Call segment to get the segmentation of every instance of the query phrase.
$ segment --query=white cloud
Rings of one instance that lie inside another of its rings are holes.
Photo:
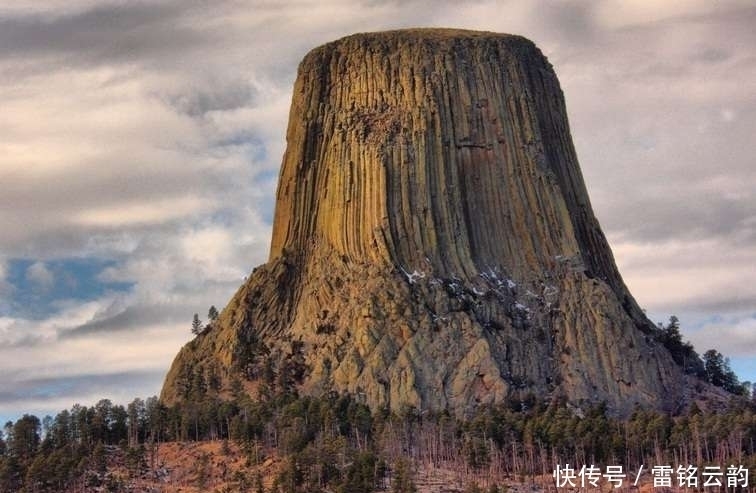
[[[184,256],[202,271],[204,278],[223,280],[233,276],[238,278],[239,272],[233,270],[227,262],[232,257],[233,237],[230,231],[217,227],[212,227],[190,232],[182,238],[181,243]]]
[[[698,329],[689,333],[691,341],[702,353],[713,347],[728,357],[752,357],[756,351],[756,313],[740,315],[731,315],[706,322]]]
[[[48,290],[55,284],[55,277],[52,271],[42,262],[35,262],[28,267],[25,274],[26,279],[41,290]]]
[[[84,226],[91,226],[113,228],[119,228],[127,226],[161,223],[194,214],[200,211],[214,208],[212,200],[203,200],[198,197],[179,197],[172,199],[165,199],[150,203],[124,203],[108,207],[93,209],[82,211],[74,216],[73,221]]]
[[[71,337],[67,335],[78,328],[99,321],[105,321],[130,307],[134,308],[136,313],[144,312],[147,301],[136,296],[127,294],[107,296],[85,303],[71,303],[42,320],[32,320],[0,317],[0,359],[4,377],[0,385],[0,414],[12,415],[20,411],[27,412],[54,413],[77,402],[91,404],[102,398],[109,398],[124,403],[139,395],[144,396],[159,393],[159,385],[177,349],[190,338],[188,314],[185,323],[171,320],[171,306],[159,308],[160,316],[155,320],[144,319],[136,330],[118,326],[131,323],[128,319],[113,318],[113,322],[81,336]],[[144,344],[145,340],[160,341],[160,344]],[[55,381],[68,382],[62,387],[56,386]],[[39,384],[45,391],[37,390]]]
[[[58,334],[62,331],[73,328],[92,319],[104,304],[112,302],[111,298],[75,304],[65,307],[46,318],[41,320],[33,320],[11,317],[4,317],[0,319],[0,350],[12,352],[14,347],[26,345],[32,345],[38,342],[53,343],[57,340]],[[35,363],[39,361],[32,359],[29,363]]]
[[[756,252],[746,246],[741,247],[718,239],[652,242],[641,243],[618,240],[613,242],[616,260],[627,284],[642,306],[655,313],[677,314],[695,312],[721,312],[738,307],[742,309],[753,303],[756,298]]]

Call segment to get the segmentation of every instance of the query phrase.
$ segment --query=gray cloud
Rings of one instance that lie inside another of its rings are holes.
[[[147,56],[170,56],[206,42],[207,38],[189,25],[184,25],[182,18],[196,2],[120,2],[93,6],[81,11],[59,15],[33,14],[0,17],[0,59],[7,58],[22,60],[32,57],[61,57],[63,63],[108,63],[143,60]]]
[[[131,330],[137,329],[147,324],[152,324],[169,321],[174,322],[182,318],[186,318],[188,313],[191,309],[184,306],[161,306],[139,305],[137,306],[130,306],[114,314],[86,322],[60,334],[61,338],[78,337],[87,336],[98,333],[111,333],[116,331]]]
[[[598,27],[593,17],[592,6],[590,2],[565,3],[553,2],[546,2],[538,5],[539,21],[543,22],[543,27],[557,34],[559,38],[573,45],[584,46],[596,39]]]
[[[226,83],[222,82],[218,85],[193,92],[168,97],[168,103],[180,112],[192,117],[202,116],[209,112],[218,111],[229,111],[251,105],[255,94],[252,86],[248,83],[241,81]]]
[[[62,330],[57,334],[61,340],[86,337],[94,335],[106,336],[121,331],[139,331],[146,327],[164,325],[185,326],[188,337],[193,313],[198,313],[201,320],[205,320],[207,311],[210,305],[201,305],[199,300],[192,296],[196,288],[184,285],[173,289],[174,294],[183,292],[190,298],[185,302],[178,302],[163,304],[151,304],[146,300],[138,300],[125,305],[119,300],[107,307],[94,318],[74,327]],[[232,279],[227,282],[222,283],[211,281],[204,281],[201,288],[208,294],[219,293],[218,300],[215,304],[221,305],[226,302],[227,294],[240,285],[240,279]],[[26,341],[27,345],[36,341]]]
[[[701,322],[696,330],[690,331],[690,338],[701,353],[713,347],[727,356],[752,358],[756,350],[756,312],[745,313],[740,316],[721,316]],[[753,381],[753,376],[748,376],[747,379]]]
[[[120,386],[134,388],[139,386],[146,380],[162,380],[164,373],[159,371],[132,371],[128,372],[108,373],[96,373],[56,378],[58,377],[26,379],[15,380],[12,386],[3,386],[0,390],[0,402],[11,404],[15,402],[26,402],[30,400],[43,402],[64,397],[74,399],[83,393],[87,394],[100,392],[105,396],[113,387]]]
[[[624,204],[617,204],[602,211],[610,219],[606,222],[609,230],[640,241],[663,241],[671,238],[696,240],[694,239],[717,237],[734,246],[735,241],[745,241],[750,245],[756,246],[756,232],[753,225],[756,220],[756,197],[731,198],[718,193],[713,193],[708,196],[700,192],[682,190],[670,184],[668,189],[661,187],[654,187],[656,193],[638,189],[637,197]]]

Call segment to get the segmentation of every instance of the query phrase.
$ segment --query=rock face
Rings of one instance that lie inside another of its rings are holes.
[[[489,33],[433,29],[354,35],[314,49],[301,62],[294,90],[278,194],[269,262],[255,270],[210,329],[182,349],[167,377],[162,396],[169,403],[186,398],[186,377],[198,368],[219,373],[224,386],[235,376],[257,379],[265,365],[281,378],[289,375],[301,392],[316,394],[333,390],[350,392],[374,407],[450,410],[461,416],[477,405],[533,396],[565,399],[575,405],[603,402],[616,414],[627,414],[635,405],[672,410],[683,401],[684,376],[666,351],[648,335],[652,328],[623,283],[590,204],[570,136],[562,92],[551,66],[534,44],[521,37]]]

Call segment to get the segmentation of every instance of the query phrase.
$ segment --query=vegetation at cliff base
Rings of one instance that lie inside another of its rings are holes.
[[[416,473],[439,467],[452,472],[460,491],[498,491],[505,480],[525,481],[550,475],[556,464],[622,465],[629,470],[653,464],[742,465],[756,475],[756,397],[749,382],[740,383],[720,352],[709,349],[701,359],[690,344],[682,341],[676,317],[666,326],[660,324],[656,336],[686,371],[733,394],[729,405],[709,403],[710,409],[702,410],[695,404],[678,417],[638,408],[626,420],[615,417],[602,405],[581,407],[562,399],[546,401],[524,391],[498,406],[481,406],[463,421],[447,413],[433,413],[409,407],[395,413],[383,408],[373,411],[354,397],[332,392],[319,397],[299,396],[297,388],[304,364],[296,351],[278,367],[264,351],[250,352],[239,373],[247,382],[233,377],[228,388],[223,387],[218,368],[198,366],[179,378],[182,400],[171,408],[155,397],[134,400],[125,406],[104,399],[89,407],[78,405],[41,419],[29,414],[5,425],[0,433],[0,492],[131,491],[136,478],[162,479],[169,475],[159,462],[159,445],[169,442],[221,441],[223,455],[228,454],[229,442],[242,452],[250,471],[274,455],[281,463],[272,479],[238,470],[217,489],[210,455],[200,454],[193,465],[192,483],[203,491],[273,493],[321,492],[356,493],[378,490],[399,493],[416,493]],[[195,314],[192,329],[199,336],[205,331]],[[217,314],[212,308],[208,316],[212,323]]]
[[[701,358],[691,343],[683,340],[681,332],[679,319],[675,315],[671,316],[667,325],[659,323],[655,335],[657,340],[663,344],[677,364],[688,374],[694,375],[703,380],[732,394],[746,396],[751,395],[752,387],[750,382],[740,382],[737,376],[730,366],[729,359],[725,358],[720,352],[714,349],[707,350]]]
[[[230,441],[242,450],[250,467],[261,463],[269,453],[281,458],[283,466],[268,487],[242,473],[228,491],[301,492],[368,492],[379,489],[405,493],[415,491],[414,476],[418,468],[445,467],[474,488],[496,488],[507,478],[521,480],[550,474],[555,464],[621,464],[630,469],[657,463],[715,465],[738,463],[756,472],[756,403],[736,397],[728,407],[704,412],[694,406],[688,413],[677,417],[639,409],[626,420],[610,417],[603,405],[581,410],[559,402],[544,403],[530,394],[501,405],[481,407],[468,420],[459,420],[445,413],[433,414],[408,408],[396,414],[383,410],[374,412],[350,397],[333,394],[318,398],[297,396],[295,392],[276,392],[260,401],[240,394],[227,401],[209,394],[200,402],[172,407],[163,406],[157,398],[137,399],[125,407],[103,400],[90,407],[78,405],[41,420],[31,414],[5,425],[0,445],[0,492],[60,492],[88,486],[104,491],[127,491],[131,479],[160,474],[154,455],[162,441]],[[207,466],[200,459],[195,465],[195,484],[214,485]],[[125,465],[125,473],[114,475],[106,466],[115,453]]]

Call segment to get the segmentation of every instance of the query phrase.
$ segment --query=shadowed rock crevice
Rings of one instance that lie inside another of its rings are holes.
[[[295,84],[278,191],[269,263],[257,269],[228,305],[211,331],[182,350],[167,378],[162,398],[180,400],[176,380],[185,366],[221,362],[227,380],[239,372],[239,362],[262,347],[280,371],[295,342],[307,367],[299,381],[299,390],[316,394],[332,390],[352,392],[373,406],[449,409],[462,415],[476,405],[526,397],[563,397],[574,404],[606,402],[611,410],[622,415],[637,405],[671,410],[683,404],[684,377],[667,352],[643,332],[654,325],[646,319],[622,281],[605,238],[592,211],[569,132],[563,95],[551,66],[534,44],[521,37],[489,33],[432,29],[354,35],[316,48],[302,60]]]

